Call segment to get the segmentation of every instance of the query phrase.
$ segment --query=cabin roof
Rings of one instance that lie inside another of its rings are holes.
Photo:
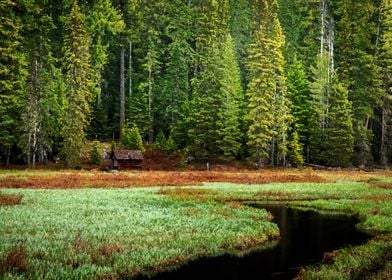
[[[143,160],[143,155],[141,151],[139,150],[126,150],[122,149],[124,150],[115,150],[114,153],[114,158],[118,160],[130,160],[128,159],[137,160]]]

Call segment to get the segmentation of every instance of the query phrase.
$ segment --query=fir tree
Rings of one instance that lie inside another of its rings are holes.
[[[286,165],[286,161],[288,138],[288,127],[292,119],[289,109],[289,101],[287,97],[286,75],[284,70],[285,62],[283,55],[283,50],[285,43],[285,37],[282,30],[278,16],[279,5],[277,1],[271,1],[272,21],[271,32],[271,37],[273,38],[271,46],[272,48],[273,73],[276,86],[276,91],[273,97],[274,101],[273,106],[274,115],[273,126],[273,143],[271,143],[271,164],[273,165],[277,164]],[[275,151],[275,147],[276,145],[276,154]]]
[[[167,149],[166,148],[166,138],[163,132],[161,131],[160,131],[157,136],[154,143],[157,148],[163,150]]]
[[[190,7],[183,0],[174,0],[167,4],[168,14],[165,23],[166,27],[162,35],[169,40],[168,45],[164,47],[163,51],[167,53],[162,66],[162,75],[160,75],[160,92],[156,97],[155,106],[158,108],[155,110],[156,120],[155,126],[167,132],[178,130],[177,124],[181,117],[181,112],[185,102],[189,100],[190,87],[189,78],[191,69],[190,69],[192,54],[191,40],[193,35],[190,27],[192,23],[192,16]],[[186,133],[182,132],[185,138]]]
[[[211,0],[203,3],[199,23],[199,33],[196,39],[197,55],[197,73],[192,81],[193,91],[193,99],[191,105],[191,118],[189,134],[191,151],[199,158],[206,158],[223,154],[228,157],[234,156],[238,153],[240,137],[239,132],[239,109],[241,96],[240,77],[234,54],[233,43],[229,35],[228,28],[229,7],[227,0],[215,1]]]
[[[101,150],[100,144],[99,141],[94,141],[92,145],[92,147],[90,153],[90,159],[91,163],[96,165],[100,165],[102,161],[102,155],[100,150]]]
[[[380,162],[383,166],[387,166],[392,159],[392,81],[392,7],[389,0],[381,0],[379,27],[380,34],[379,35],[378,58],[382,73],[382,85],[383,93],[381,110],[380,143],[380,147],[379,151],[380,155]]]
[[[377,32],[377,26],[374,19],[377,18],[376,2],[371,0],[356,1],[337,0],[333,2],[336,20],[336,62],[337,66],[340,70],[340,78],[342,83],[348,86],[349,98],[352,102],[353,116],[354,140],[354,153],[353,160],[355,165],[366,165],[372,161],[371,149],[373,137],[371,127],[374,120],[374,108],[380,104],[382,94],[381,87],[381,75],[379,66],[375,62],[375,45],[373,39]]]
[[[299,141],[299,136],[296,130],[292,134],[291,140],[289,143],[289,162],[295,167],[301,167],[304,163],[304,159],[302,154],[303,150],[303,148],[300,142]]]
[[[353,152],[354,141],[353,134],[353,129],[351,115],[351,103],[348,99],[348,92],[344,85],[338,82],[337,74],[335,75],[331,91],[330,102],[330,106],[328,118],[328,126],[326,130],[326,156],[325,161],[328,165],[345,167],[350,166]]]
[[[141,136],[139,132],[139,130],[135,125],[131,128],[125,127],[122,132],[122,137],[121,142],[127,149],[144,151],[145,150],[143,144]]]
[[[241,132],[240,127],[242,114],[241,110],[242,108],[242,104],[244,100],[240,77],[240,70],[236,60],[234,47],[234,43],[230,35],[227,35],[226,41],[222,44],[221,57],[219,68],[220,94],[224,97],[222,109],[220,108],[218,128],[218,135],[219,139],[217,141],[221,154],[226,158],[231,158],[235,157],[239,154],[241,147]]]
[[[248,66],[250,78],[247,91],[248,99],[248,111],[247,120],[249,124],[248,135],[248,144],[251,150],[251,154],[256,160],[259,167],[261,167],[265,159],[271,156],[272,164],[275,157],[275,147],[278,147],[278,157],[283,159],[286,153],[287,137],[286,137],[288,113],[286,99],[286,88],[283,70],[284,61],[282,55],[282,48],[284,44],[284,38],[282,34],[277,12],[278,5],[276,1],[254,0],[253,3],[255,11],[253,41],[249,49],[249,57]]]
[[[254,28],[253,41],[250,45],[248,52],[248,61],[247,66],[249,70],[249,82],[247,90],[248,102],[248,107],[249,111],[247,116],[247,120],[249,124],[248,135],[248,144],[251,150],[251,155],[255,158],[259,168],[261,167],[264,161],[268,156],[268,151],[273,132],[272,130],[273,116],[272,110],[273,96],[276,90],[276,85],[273,76],[273,67],[271,59],[270,40],[267,32],[270,27],[270,23],[271,11],[269,10],[268,1],[259,1],[255,0],[253,3],[256,13],[254,19]]]
[[[21,48],[22,41],[20,20],[15,16],[16,3],[11,0],[0,0],[0,47],[1,51],[0,60],[0,161],[8,165],[11,155],[11,149],[17,141],[18,134],[16,128],[19,122],[21,110],[23,106],[24,94],[24,87],[26,75],[26,57]]]
[[[91,90],[91,73],[89,47],[90,39],[86,31],[84,23],[84,17],[80,10],[76,0],[74,0],[70,12],[65,18],[64,25],[65,32],[63,52],[64,52],[64,59],[63,66],[66,72],[66,83],[67,89],[65,99],[65,112],[61,134],[63,138],[63,148],[62,152],[65,158],[66,165],[70,167],[77,166],[80,162],[81,147],[85,141],[85,130],[89,122],[90,104],[92,95]]]
[[[294,56],[290,65],[288,65],[287,76],[288,97],[291,103],[291,111],[293,118],[293,122],[294,128],[297,133],[299,137],[299,141],[303,147],[307,147],[309,144],[309,125],[311,116],[310,105],[310,92],[305,70],[302,62],[295,56]]]
[[[22,135],[19,144],[27,158],[27,162],[29,166],[34,166],[36,162],[46,161],[49,155],[53,150],[54,139],[58,137],[59,132],[57,128],[60,126],[58,120],[61,115],[61,110],[59,102],[64,91],[56,92],[55,83],[60,75],[59,69],[56,68],[49,37],[54,27],[53,22],[48,10],[40,8],[45,4],[45,1],[38,1],[28,5],[26,4],[24,8],[26,25],[24,26],[25,38],[25,48],[28,53],[28,77],[26,85],[26,89],[27,97],[25,101],[21,124]],[[56,112],[56,117],[52,113],[56,110],[60,110]],[[49,107],[47,103],[51,103]]]
[[[328,126],[329,102],[331,87],[328,72],[328,57],[325,52],[321,55],[320,53],[317,57],[315,66],[311,68],[312,77],[309,86],[311,94],[308,102],[310,111],[310,116],[308,125],[310,145],[310,160],[319,163],[324,163],[325,157],[326,159],[325,148],[326,130]]]
[[[88,7],[86,21],[87,30],[91,37],[91,64],[94,76],[92,76],[94,84],[93,91],[93,100],[91,108],[91,121],[88,130],[88,135],[91,137],[105,137],[109,132],[107,125],[108,120],[105,105],[105,101],[102,95],[102,92],[105,82],[103,75],[109,61],[109,44],[115,40],[116,35],[123,31],[125,26],[124,22],[118,10],[114,8],[110,0],[96,0]]]
[[[251,41],[252,26],[253,18],[253,8],[251,4],[250,4],[252,0],[230,0],[230,16],[229,23],[230,33],[234,41],[234,46],[238,63],[240,70],[241,80],[241,84],[244,91],[248,82],[248,72],[246,67],[247,57],[247,48]]]

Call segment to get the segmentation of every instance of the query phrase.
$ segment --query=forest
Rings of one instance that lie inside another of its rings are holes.
[[[337,167],[374,166],[385,168],[392,162],[392,0],[78,0],[0,0],[0,165],[44,163],[59,155],[68,167],[79,166],[83,144],[87,141],[122,141],[132,131],[136,131],[146,144],[165,141],[170,151],[179,151],[195,160],[248,160],[260,166],[300,166],[306,163]]]

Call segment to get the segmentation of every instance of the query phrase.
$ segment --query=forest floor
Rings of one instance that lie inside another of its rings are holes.
[[[169,266],[176,265],[199,256],[209,256],[229,252],[236,252],[253,247],[278,238],[278,227],[271,222],[271,216],[264,210],[248,207],[241,202],[248,201],[284,201],[295,207],[303,207],[325,211],[335,211],[358,215],[361,221],[357,228],[377,235],[366,244],[330,252],[328,262],[316,267],[309,267],[302,269],[297,279],[392,279],[392,171],[371,172],[338,170],[324,171],[286,169],[282,170],[240,171],[132,171],[109,173],[96,170],[84,171],[63,170],[59,171],[35,170],[0,170],[0,279],[82,279],[120,279],[134,276],[147,271],[157,271]]]

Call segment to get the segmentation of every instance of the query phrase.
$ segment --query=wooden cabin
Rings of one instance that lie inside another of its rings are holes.
[[[113,152],[112,159],[112,168],[115,169],[140,169],[143,167],[141,166],[143,159],[143,155],[141,151],[139,150],[116,150]]]

